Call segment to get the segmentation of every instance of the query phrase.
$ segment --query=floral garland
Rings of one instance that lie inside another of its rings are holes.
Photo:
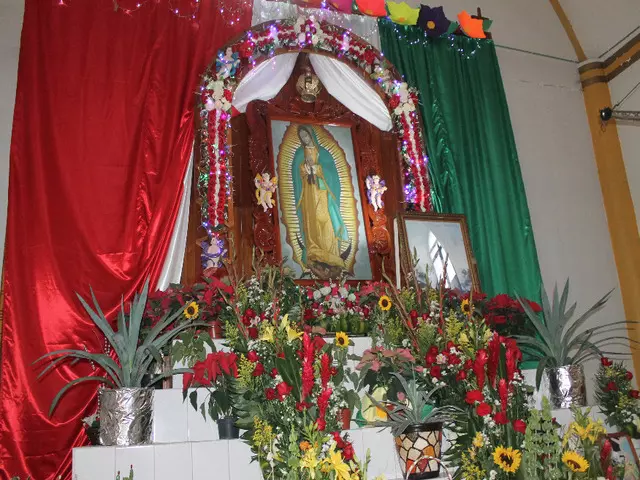
[[[201,99],[201,122],[202,152],[198,186],[202,202],[202,224],[213,239],[222,228],[227,214],[226,206],[231,184],[228,161],[230,150],[227,140],[227,133],[234,110],[232,104],[234,93],[242,76],[262,61],[285,51],[308,50],[329,53],[355,68],[366,72],[372,80],[376,82],[387,97],[393,123],[401,141],[401,153],[406,164],[404,193],[408,208],[412,210],[427,211],[431,210],[431,201],[425,144],[417,111],[418,98],[416,90],[409,87],[387,62],[380,51],[345,29],[313,18],[300,17],[296,19],[280,20],[259,25],[219,52],[215,62],[205,73],[200,89]]]
[[[608,424],[616,427],[635,438],[639,438],[640,422],[640,391],[633,388],[632,380],[633,376],[632,372],[628,371],[622,362],[615,362],[605,357],[601,357],[601,364],[597,373],[595,382],[597,403],[607,419]]]

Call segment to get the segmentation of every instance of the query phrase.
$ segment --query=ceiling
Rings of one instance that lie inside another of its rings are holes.
[[[637,29],[633,36],[640,33],[640,0],[559,0],[566,13],[583,48],[588,58],[597,58],[603,55],[608,56],[615,45],[631,32]]]

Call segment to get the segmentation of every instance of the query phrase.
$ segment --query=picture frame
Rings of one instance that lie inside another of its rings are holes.
[[[447,265],[447,276],[445,286],[465,292],[473,291],[480,292],[481,288],[476,260],[472,250],[466,216],[459,214],[425,213],[410,212],[398,214],[397,223],[396,248],[398,252],[396,275],[398,279],[413,275],[420,286],[425,286],[428,282],[433,288],[437,288]],[[416,255],[418,262],[414,269],[414,259]]]
[[[368,281],[373,279],[373,260],[370,256],[369,237],[368,207],[359,165],[359,157],[354,137],[353,124],[317,121],[298,118],[292,119],[285,116],[269,115],[268,126],[272,165],[278,184],[276,204],[273,212],[279,244],[280,256],[285,266],[289,268],[299,282],[345,278],[355,281]],[[316,149],[316,166],[309,167],[306,163],[303,137]],[[319,191],[315,183],[307,182],[303,173],[305,166],[308,178],[322,178],[318,181],[327,192]],[[335,237],[337,244],[331,242]]]
[[[640,476],[640,461],[631,437],[627,433],[621,432],[607,434],[607,438],[611,441],[613,447],[613,451],[624,457],[625,472],[624,476],[624,480],[637,480]]]

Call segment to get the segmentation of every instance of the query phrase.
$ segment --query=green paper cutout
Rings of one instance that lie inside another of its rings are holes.
[[[492,19],[484,19],[483,22],[483,30],[487,33],[490,29],[492,25],[493,21]]]
[[[459,28],[459,24],[456,22],[451,22],[451,23],[446,33],[447,35],[452,34]]]

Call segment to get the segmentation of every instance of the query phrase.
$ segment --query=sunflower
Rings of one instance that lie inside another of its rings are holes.
[[[471,305],[469,299],[463,299],[461,303],[461,309],[464,314],[469,315],[471,314]]]
[[[188,319],[193,319],[198,317],[199,313],[199,308],[198,304],[194,301],[192,301],[192,302],[188,304],[184,311],[184,316]]]
[[[335,343],[338,347],[347,348],[349,345],[349,339],[348,335],[344,332],[337,332],[336,335],[335,339]]]
[[[379,298],[378,304],[382,311],[389,311],[392,305],[391,299],[388,296],[384,295]]]
[[[519,468],[521,461],[521,452],[518,450],[511,447],[505,448],[502,446],[498,446],[494,451],[493,456],[494,462],[504,471],[508,473],[515,473]]]
[[[568,451],[563,454],[562,458],[562,462],[573,472],[577,472],[582,473],[587,471],[589,467],[589,462],[582,456],[578,453],[574,451]]]

